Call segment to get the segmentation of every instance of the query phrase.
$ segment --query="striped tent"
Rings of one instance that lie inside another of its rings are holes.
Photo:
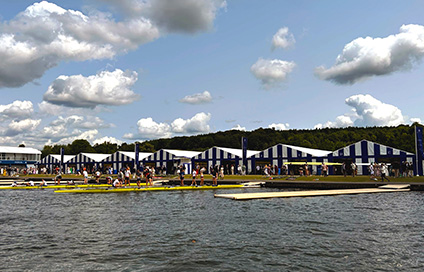
[[[164,167],[167,169],[167,173],[176,173],[176,168],[180,165],[184,165],[186,169],[186,174],[191,172],[193,168],[193,158],[201,152],[195,151],[176,150],[168,149],[162,149],[158,151],[143,159],[142,162],[144,165],[152,167]]]
[[[331,151],[308,148],[284,144],[277,144],[258,153],[250,158],[253,167],[255,172],[257,166],[261,167],[266,164],[268,165],[277,166],[281,168],[284,163],[289,162],[328,162],[329,160],[327,156],[332,153]],[[312,165],[312,174],[320,174],[320,166]]]
[[[406,161],[414,164],[414,174],[416,174],[415,165],[415,156],[414,154],[391,147],[376,143],[366,140],[362,140],[352,144],[343,148],[337,150],[333,152],[329,156],[329,161],[340,162],[347,162],[352,161],[356,163],[358,167],[358,175],[369,175],[368,165],[373,162],[382,163],[380,162],[389,163],[396,165]]]
[[[132,168],[134,168],[135,158],[135,152],[118,151],[103,159],[102,162],[104,167],[110,167],[114,170],[115,174],[117,170],[121,169],[126,166],[128,166]],[[140,162],[147,157],[153,154],[154,153],[139,152],[139,160]]]
[[[201,165],[199,166],[205,167],[209,171],[210,166],[220,165],[224,166],[226,174],[230,173],[231,166],[234,166],[236,175],[238,171],[237,172],[238,165],[242,165],[242,149],[237,149],[221,147],[215,146],[211,148],[202,152],[196,156],[194,158],[195,163]],[[248,160],[248,164],[246,170],[249,174],[252,168],[249,158],[254,155],[259,153],[260,151],[247,150],[246,156]]]
[[[61,155],[59,154],[50,154],[48,155],[39,161],[37,163],[38,166],[44,166],[50,169],[60,166],[61,162]],[[72,155],[64,155],[64,160],[62,163],[64,164],[68,162],[70,160],[76,156]]]
[[[92,171],[94,168],[101,169],[103,165],[102,162],[104,159],[110,156],[110,154],[88,153],[79,153],[79,154],[75,156],[66,163],[68,167],[75,167],[76,171],[76,172],[81,171],[82,171],[83,168],[87,168],[87,170]]]

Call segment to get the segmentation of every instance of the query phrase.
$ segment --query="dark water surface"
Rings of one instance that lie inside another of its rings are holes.
[[[7,271],[424,271],[424,194],[419,192],[372,194],[303,198],[258,200],[239,202],[226,199],[215,199],[211,191],[122,193],[118,194],[56,194],[49,190],[1,190],[0,195],[0,271]],[[241,192],[233,190],[222,190],[218,193]]]

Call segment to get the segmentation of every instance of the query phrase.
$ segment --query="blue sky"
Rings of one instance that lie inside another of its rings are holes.
[[[179,0],[172,1],[158,0],[88,0],[83,1],[4,1],[0,14],[0,90],[3,94],[0,104],[0,144],[13,146],[24,143],[28,146],[40,148],[47,144],[67,144],[76,139],[86,139],[93,144],[107,141],[121,143],[184,135],[192,135],[233,129],[248,130],[272,127],[279,129],[308,129],[328,127],[400,125],[420,121],[424,118],[422,107],[423,95],[424,17],[424,1],[317,1]]]

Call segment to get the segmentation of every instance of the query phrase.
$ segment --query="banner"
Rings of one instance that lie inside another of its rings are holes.
[[[60,151],[60,168],[59,168],[61,173],[65,173],[64,164],[64,148],[61,148]]]
[[[423,174],[423,132],[423,128],[418,126],[415,126],[415,130],[416,146],[416,166],[417,164],[416,171],[416,175],[422,176]]]
[[[137,142],[135,145],[135,160],[134,164],[135,162],[134,169],[137,170],[138,170],[139,166],[139,145]]]
[[[247,144],[248,142],[246,137],[242,137],[242,164],[247,167]]]

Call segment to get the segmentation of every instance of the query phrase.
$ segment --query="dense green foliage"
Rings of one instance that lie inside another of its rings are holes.
[[[372,127],[362,128],[358,127],[338,128],[331,128],[308,130],[287,130],[281,131],[273,129],[266,129],[260,128],[256,130],[247,132],[235,130],[192,136],[177,137],[166,139],[159,139],[144,142],[140,144],[140,152],[154,152],[164,148],[185,150],[202,151],[214,146],[234,148],[241,148],[241,137],[248,137],[248,149],[253,150],[263,150],[279,143],[311,148],[333,151],[364,139],[410,152],[415,153],[414,125],[422,126],[418,124],[412,125],[402,125],[395,127]],[[45,146],[42,151],[43,157],[49,154],[59,154],[62,147],[65,149],[65,154],[75,155],[82,152],[93,153],[107,153],[111,154],[117,151],[134,151],[134,143],[130,144],[125,143],[119,146],[117,144],[105,143],[92,146],[85,140],[77,140],[72,143],[67,145],[49,146]]]

